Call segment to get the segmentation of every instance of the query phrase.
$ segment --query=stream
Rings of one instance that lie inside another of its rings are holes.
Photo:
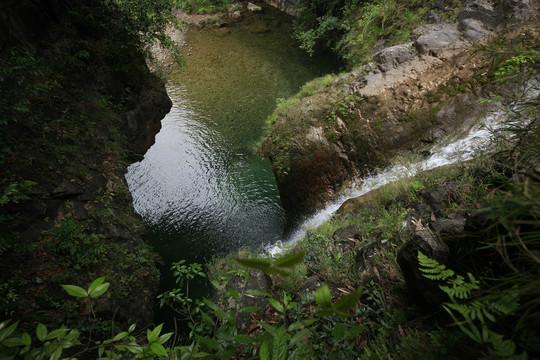
[[[130,166],[126,178],[134,200],[135,209],[142,217],[148,231],[147,239],[163,260],[161,291],[175,287],[169,268],[171,263],[183,259],[189,262],[205,263],[214,256],[230,253],[242,247],[248,247],[254,250],[276,243],[281,239],[285,223],[285,214],[280,202],[276,184],[269,161],[253,153],[257,142],[264,134],[264,123],[275,107],[277,99],[292,96],[309,80],[336,70],[336,64],[331,59],[311,58],[299,49],[291,38],[292,26],[290,17],[270,7],[265,7],[262,13],[249,13],[240,20],[221,28],[209,27],[188,30],[182,51],[187,63],[185,67],[178,66],[167,75],[167,92],[173,103],[171,111],[162,121],[162,128],[143,160]],[[199,284],[190,295],[198,296],[208,294],[208,284]],[[160,323],[163,319],[158,313],[157,319]]]

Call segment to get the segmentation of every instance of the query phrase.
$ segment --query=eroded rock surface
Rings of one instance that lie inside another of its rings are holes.
[[[494,2],[479,0],[467,2],[456,24],[437,23],[423,26],[412,32],[409,43],[388,47],[382,42],[373,54],[373,62],[340,77],[322,91],[302,99],[278,118],[261,147],[260,152],[271,160],[283,205],[288,214],[290,226],[328,201],[348,185],[355,176],[365,174],[398,152],[431,143],[451,132],[470,126],[488,111],[488,107],[478,104],[477,100],[484,96],[475,76],[492,60],[490,56],[470,52],[470,48],[476,43],[489,40],[509,22],[537,17],[537,6],[524,1],[516,2]]]

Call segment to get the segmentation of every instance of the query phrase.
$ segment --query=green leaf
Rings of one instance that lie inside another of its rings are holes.
[[[264,329],[268,332],[273,336],[275,335],[277,329],[273,326],[263,322],[257,321],[257,323],[261,325],[263,328]]]
[[[229,295],[234,298],[237,299],[239,299],[240,296],[237,290],[230,288],[228,288],[225,294],[225,295]]]
[[[286,255],[285,255],[275,260],[274,263],[275,266],[289,268],[301,263],[303,260],[305,255],[305,251],[301,251],[299,252]]]
[[[256,312],[262,310],[262,308],[261,307],[251,306],[246,306],[248,307],[244,307],[238,310],[239,313],[249,313]]]
[[[131,333],[135,330],[136,326],[136,324],[133,324],[129,327],[128,332]]]
[[[14,347],[21,346],[25,345],[20,337],[12,337],[10,338],[5,339],[2,341],[2,345],[9,347]]]
[[[265,259],[243,258],[235,258],[236,261],[242,265],[246,266],[246,267],[258,269],[263,270],[263,271],[268,269],[271,267],[271,263],[269,260]]]
[[[84,289],[80,287],[73,285],[61,285],[68,294],[72,296],[79,297],[87,297],[88,295],[87,291]]]
[[[128,335],[128,333],[126,332],[122,332],[118,334],[113,338],[113,341],[119,341],[127,337]]]
[[[104,283],[100,285],[99,285],[92,290],[92,292],[89,291],[89,294],[91,298],[96,298],[104,294],[108,289],[110,284],[108,283]]]
[[[283,327],[278,328],[274,336],[273,353],[272,360],[287,360],[288,346],[289,335],[287,333],[285,327],[281,326]]]
[[[332,307],[332,300],[330,291],[327,285],[324,285],[315,291],[314,294],[315,299],[318,305],[324,309],[328,309]]]
[[[169,340],[174,333],[173,332],[169,332],[169,333],[164,334],[160,336],[159,341],[160,344],[164,344],[165,342]]]
[[[250,289],[245,291],[245,294],[255,296],[261,296],[270,297],[271,295],[271,294],[264,292],[260,290],[254,289]]]
[[[336,325],[335,323],[334,329],[332,333],[332,335],[338,342],[342,340],[347,330],[347,326],[345,324],[341,323],[337,323]]]
[[[91,284],[88,289],[88,292],[90,295],[95,288],[103,283],[105,279],[105,277],[100,277],[96,279],[91,283]]]
[[[336,310],[341,311],[347,311],[356,306],[358,302],[360,299],[362,292],[362,288],[360,287],[354,291],[344,296],[336,302],[335,307]]]
[[[312,324],[317,321],[319,320],[315,319],[308,319],[306,320],[301,320],[293,323],[289,326],[287,330],[290,332],[291,331],[297,330],[303,328]]]
[[[168,354],[166,349],[160,343],[156,342],[152,342],[150,345],[150,349],[157,355],[167,356]]]
[[[26,331],[21,337],[21,339],[24,345],[28,346],[31,345],[31,337]]]
[[[60,338],[64,336],[69,330],[70,329],[64,328],[59,328],[61,329],[56,329],[50,332],[45,338],[45,340],[59,339]]]
[[[163,326],[163,324],[161,324],[159,325],[151,331],[148,328],[147,331],[147,338],[149,343],[151,343],[155,342],[158,338]]]
[[[233,337],[232,340],[238,343],[243,344],[251,344],[256,342],[258,341],[254,338],[248,335],[245,335],[241,334]]]
[[[267,299],[270,304],[278,313],[282,315],[285,313],[283,305],[278,301],[272,298],[269,298]]]
[[[361,325],[357,325],[355,326],[354,326],[347,332],[343,338],[345,340],[347,340],[355,338],[365,331],[368,328],[365,326]]]
[[[47,334],[47,330],[46,326],[41,323],[38,323],[36,330],[36,334],[37,336],[40,341],[44,341]]]
[[[270,360],[269,347],[268,339],[267,341],[266,339],[262,344],[259,350],[259,354],[260,360]]]
[[[7,321],[2,323],[2,328],[0,328],[0,343],[9,336],[13,333],[18,325],[18,321],[14,323],[8,327],[7,328],[5,327],[8,323]]]
[[[206,345],[208,348],[213,349],[219,352],[222,351],[222,348],[220,344],[215,340],[207,337],[203,337],[198,335],[196,335],[196,339],[198,340],[200,344]]]

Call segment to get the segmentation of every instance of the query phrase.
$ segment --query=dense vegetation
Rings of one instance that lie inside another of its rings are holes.
[[[105,228],[130,221],[118,198],[130,199],[127,190],[118,183],[112,188],[103,185],[87,219],[81,219],[73,202],[63,202],[60,215],[34,244],[21,242],[24,222],[2,211],[1,317],[18,319],[0,323],[0,355],[4,358],[172,358],[351,359],[433,359],[488,358],[523,359],[540,357],[538,322],[540,318],[539,273],[540,145],[538,96],[526,98],[525,93],[537,90],[538,48],[525,44],[494,44],[478,50],[492,54],[494,61],[484,75],[494,95],[484,101],[500,101],[509,122],[497,135],[497,152],[464,165],[435,170],[386,186],[311,232],[284,256],[264,259],[250,252],[240,254],[240,259],[217,259],[208,266],[208,275],[199,264],[174,263],[172,267],[178,285],[157,298],[163,306],[172,306],[190,325],[189,334],[162,332],[162,325],[145,330],[128,323],[118,330],[98,312],[104,303],[147,291],[148,277],[156,277],[152,256],[146,247],[108,241]],[[174,3],[135,0],[98,3],[83,2],[73,9],[74,25],[45,40],[38,50],[15,46],[2,53],[0,121],[2,129],[0,204],[2,210],[13,208],[39,193],[36,174],[46,173],[52,185],[67,172],[74,180],[87,178],[83,146],[112,160],[123,170],[130,155],[118,125],[111,126],[129,106],[134,88],[102,89],[91,74],[113,72],[113,79],[134,77],[129,60],[144,51],[144,42],[156,37],[168,44],[162,31],[175,4],[189,11],[207,12],[229,5],[225,2],[181,1]],[[298,20],[298,37],[308,52],[324,46],[339,52],[353,65],[366,60],[373,45],[382,38],[389,43],[401,41],[409,30],[422,22],[420,2],[346,1],[310,2]],[[458,215],[472,219],[470,229],[444,238],[452,247],[452,264],[442,264],[418,253],[419,267],[441,290],[442,304],[428,312],[410,300],[396,257],[397,251],[411,235],[411,226],[427,226],[434,217],[447,218]],[[422,193],[427,188],[453,189],[442,212],[415,219],[414,209],[423,207]],[[215,301],[191,299],[188,282],[200,277],[209,276],[217,291]],[[234,282],[245,284],[257,276],[270,277],[272,287],[263,291],[258,288],[238,290]],[[332,81],[327,76],[306,86],[299,95],[318,91]],[[38,149],[46,149],[42,156],[23,163],[15,160]],[[106,44],[79,37],[80,26]],[[23,290],[30,273],[37,288]],[[355,237],[339,236],[341,229],[354,229]],[[258,306],[244,304],[245,299],[262,299]],[[248,317],[247,328],[239,330],[239,320]],[[53,277],[44,290],[41,284],[45,277]],[[280,111],[294,103],[293,99],[283,102]],[[129,223],[130,231],[137,232],[138,222]],[[25,308],[35,295],[37,306]],[[20,260],[31,257],[32,264]]]
[[[378,0],[369,1],[363,0],[353,0],[309,1],[297,0],[296,3],[300,10],[299,16],[295,19],[296,29],[295,37],[300,41],[300,47],[312,55],[318,51],[331,51],[342,58],[350,67],[365,63],[370,59],[372,51],[377,44],[389,46],[405,42],[411,31],[426,22],[426,14],[432,9],[437,9],[438,16],[448,21],[453,21],[459,12],[461,2],[456,0],[434,1],[414,0],[400,1],[394,0],[390,1]]]

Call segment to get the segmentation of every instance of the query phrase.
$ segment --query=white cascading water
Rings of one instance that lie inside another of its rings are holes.
[[[453,164],[469,160],[482,153],[488,152],[492,146],[494,131],[501,128],[505,117],[501,111],[489,115],[482,119],[466,133],[462,133],[452,138],[448,138],[432,147],[430,151],[431,155],[427,158],[418,162],[407,165],[395,165],[377,174],[372,175],[353,181],[353,186],[346,190],[343,194],[308,218],[293,231],[289,237],[281,242],[267,247],[265,253],[272,255],[282,252],[286,245],[292,246],[304,237],[308,230],[316,228],[329,219],[333,214],[347,200],[361,196],[384,185],[394,182],[400,179],[413,176],[419,172],[432,169],[449,164]]]

